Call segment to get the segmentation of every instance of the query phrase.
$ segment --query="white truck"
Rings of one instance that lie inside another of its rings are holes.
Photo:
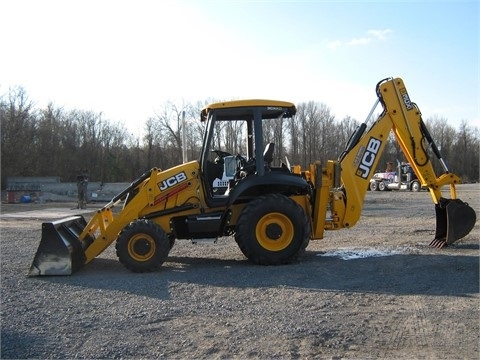
[[[421,184],[413,169],[409,163],[402,163],[397,160],[397,166],[396,171],[376,172],[370,181],[369,188],[372,191],[404,190],[417,192],[421,190],[422,188]]]

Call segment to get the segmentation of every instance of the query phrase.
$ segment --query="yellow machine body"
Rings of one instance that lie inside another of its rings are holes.
[[[304,170],[299,167],[271,166],[274,144],[269,144],[262,154],[265,143],[261,125],[264,119],[290,118],[296,114],[295,106],[290,102],[265,100],[244,100],[211,104],[201,111],[201,120],[207,122],[201,159],[185,163],[164,171],[154,168],[140,177],[108,204],[94,214],[88,223],[80,216],[42,224],[42,238],[30,270],[30,275],[69,275],[94,259],[115,241],[118,258],[131,271],[141,272],[155,270],[164,262],[176,239],[197,239],[233,235],[241,250],[250,261],[259,264],[281,264],[290,262],[305,250],[309,241],[323,238],[325,230],[337,230],[354,226],[360,217],[366,192],[389,136],[393,132],[405,156],[423,186],[428,188],[434,204],[437,218],[436,233],[431,246],[444,247],[467,235],[475,225],[476,215],[472,208],[456,197],[455,185],[460,183],[460,177],[449,172],[434,142],[424,124],[418,107],[411,100],[401,78],[388,78],[378,83],[376,90],[378,99],[368,118],[352,135],[343,152],[337,160],[330,160],[325,164],[316,163]],[[245,156],[236,156],[213,149],[215,122],[239,119],[245,122],[247,130]],[[429,157],[427,148],[431,148],[444,167],[445,172],[437,177]],[[218,168],[222,162],[226,173],[228,166],[236,168],[235,177],[221,182]],[[367,123],[378,103],[382,103],[383,111],[367,130]],[[215,151],[221,160],[215,165],[207,159],[210,151]],[[223,183],[221,189],[211,185],[214,179]],[[442,194],[443,186],[449,186],[449,198]],[[116,212],[119,203],[123,207]]]

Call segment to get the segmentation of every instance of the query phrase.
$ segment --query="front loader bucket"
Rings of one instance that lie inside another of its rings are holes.
[[[42,224],[42,237],[28,275],[30,276],[59,275],[70,275],[84,265],[86,257],[80,241],[79,236],[87,224],[83,216],[74,216],[52,222],[46,222]]]
[[[468,235],[473,228],[476,222],[476,213],[468,204],[459,199],[448,199],[442,198],[439,203],[435,205],[436,215],[436,229],[435,238],[429,245],[433,247],[443,248]]]

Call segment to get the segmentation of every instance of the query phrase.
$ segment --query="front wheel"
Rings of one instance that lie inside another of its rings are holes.
[[[303,253],[308,245],[311,233],[309,220],[303,209],[295,202],[286,196],[278,194],[261,196],[249,203],[243,210],[237,223],[235,239],[243,254],[253,263],[264,265],[277,265],[291,262]]]
[[[162,228],[153,222],[145,219],[141,219],[132,222],[125,227],[121,232],[116,243],[116,253],[120,261],[125,267],[134,272],[149,272],[153,271],[161,266],[168,256],[171,243]]]
[[[421,186],[419,182],[415,181],[411,184],[411,191],[415,192],[419,192],[421,190]]]

